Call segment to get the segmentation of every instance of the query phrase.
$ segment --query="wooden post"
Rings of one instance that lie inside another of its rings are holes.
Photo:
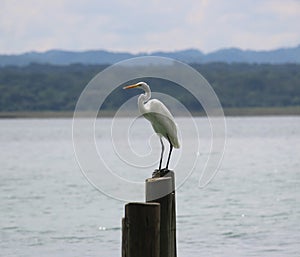
[[[128,231],[125,218],[122,218],[122,257],[128,257]]]
[[[173,171],[165,171],[163,172],[155,172],[152,178],[146,179],[146,202],[156,202],[160,204],[160,211],[161,215],[160,220],[160,257],[177,257],[176,242],[176,219],[175,186],[175,177]]]
[[[160,257],[160,205],[157,203],[129,203],[125,205],[125,217],[122,221],[122,257]]]

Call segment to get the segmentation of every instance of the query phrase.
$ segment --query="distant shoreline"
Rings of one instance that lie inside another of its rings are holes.
[[[225,116],[300,116],[300,106],[296,106],[294,107],[263,107],[241,108],[224,108]],[[56,111],[58,112],[50,111],[34,111],[26,112],[0,112],[0,119],[16,119],[20,118],[24,119],[28,118],[29,119],[38,119],[59,118],[73,118],[74,112]],[[101,111],[101,117],[114,117],[115,113],[114,111]],[[202,112],[196,113],[194,111],[193,116],[205,116],[205,113]],[[129,115],[124,114],[124,118]],[[176,115],[174,116],[181,116],[180,114]],[[85,116],[90,117],[90,114]]]

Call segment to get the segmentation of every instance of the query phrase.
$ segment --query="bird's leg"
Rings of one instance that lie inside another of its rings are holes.
[[[170,140],[168,136],[169,145],[170,143],[170,148],[168,157],[167,164],[165,170],[168,170],[169,163],[172,151],[173,147],[173,145],[172,145]]]
[[[162,162],[164,150],[164,145],[161,137],[160,136],[160,140],[162,148],[160,161],[159,166],[159,172],[161,169]]]

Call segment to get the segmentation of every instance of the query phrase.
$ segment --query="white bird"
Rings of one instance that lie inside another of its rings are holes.
[[[149,100],[151,97],[151,92],[150,88],[146,82],[140,82],[135,84],[124,87],[123,89],[140,88],[144,90],[146,94],[141,94],[138,98],[138,107],[140,112],[146,119],[150,121],[154,130],[159,136],[162,148],[158,171],[161,171],[164,150],[164,146],[162,138],[163,137],[167,139],[170,145],[170,148],[167,163],[165,169],[162,170],[167,172],[173,147],[178,149],[180,146],[178,139],[177,133],[177,129],[174,118],[170,112],[167,108],[160,100],[154,99]]]

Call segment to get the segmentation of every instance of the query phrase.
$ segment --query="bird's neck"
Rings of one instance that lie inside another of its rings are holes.
[[[140,113],[144,114],[145,112],[146,114],[147,110],[145,106],[145,104],[151,97],[151,92],[149,91],[147,92],[146,90],[145,94],[141,94],[138,99],[138,106]]]

